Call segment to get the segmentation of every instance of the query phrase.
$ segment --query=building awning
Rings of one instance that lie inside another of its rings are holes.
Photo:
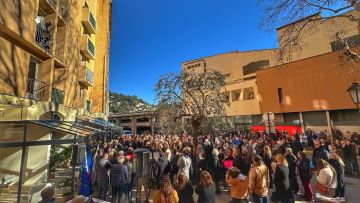
[[[89,122],[81,120],[73,121],[68,121],[48,120],[35,120],[33,121],[29,121],[28,120],[29,124],[34,124],[51,129],[52,130],[75,135],[83,136],[87,136],[91,135],[95,133],[104,132],[105,128],[101,126],[96,126]]]

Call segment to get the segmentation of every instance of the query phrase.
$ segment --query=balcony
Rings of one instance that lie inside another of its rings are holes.
[[[95,47],[93,43],[91,42],[90,38],[86,35],[85,35],[81,37],[80,46],[80,52],[81,52],[83,56],[89,60],[94,60],[95,58]]]
[[[82,20],[83,24],[86,29],[87,33],[91,34],[95,34],[96,32],[96,21],[93,15],[88,7],[83,7],[82,10]]]
[[[39,0],[39,10],[40,10],[48,15],[54,13],[55,13],[57,5],[57,1],[59,0]]]
[[[66,67],[64,63],[64,48],[65,48],[64,44],[65,44],[63,40],[56,40],[55,55],[55,68],[64,68]]]
[[[59,0],[59,15],[60,19],[59,17],[60,22],[58,23],[64,23],[65,25],[65,22],[68,16],[68,9],[69,11],[68,7],[69,8],[67,3],[63,0]]]
[[[45,23],[40,23],[36,24],[36,29],[35,40],[37,44],[49,53],[50,53],[50,49],[53,38],[51,34],[47,24]]]
[[[27,97],[30,99],[39,100],[43,101],[47,100],[47,94],[49,89],[49,85],[42,81],[35,79],[27,79],[27,90],[26,88]]]
[[[88,87],[91,86],[93,86],[94,80],[94,75],[92,71],[88,68],[85,66],[81,66],[78,74],[78,79],[79,83],[80,83]]]
[[[57,104],[63,104],[64,98],[64,91],[60,90],[56,88],[53,88],[52,90],[51,101]]]

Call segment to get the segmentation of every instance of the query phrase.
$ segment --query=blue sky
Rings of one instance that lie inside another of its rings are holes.
[[[110,50],[110,64],[109,87],[110,91],[131,95],[135,95],[153,104],[155,99],[154,86],[160,75],[170,71],[179,71],[181,67],[181,62],[202,57],[234,50],[243,51],[277,47],[275,31],[269,32],[260,29],[259,24],[261,9],[257,7],[255,0],[228,0],[224,1],[212,0],[113,0],[112,32]]]

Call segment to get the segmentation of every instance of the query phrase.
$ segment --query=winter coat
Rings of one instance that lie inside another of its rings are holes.
[[[295,155],[288,155],[287,154],[286,159],[288,163],[289,175],[289,177],[295,177],[296,175],[296,160],[297,162]]]
[[[176,190],[178,194],[179,199],[179,203],[192,203],[194,190],[193,186],[192,186],[191,182],[189,182],[185,184],[184,188],[180,189],[182,190],[178,189]]]
[[[126,181],[129,175],[127,168],[124,164],[115,164],[111,166],[110,178],[111,180],[111,186],[116,187],[125,186]]]
[[[97,176],[96,178],[98,183],[109,183],[109,174],[108,174],[110,163],[108,160],[101,158],[98,162],[96,176]]]
[[[300,159],[298,163],[298,167],[300,179],[304,180],[308,180],[311,179],[312,175],[312,172],[310,166],[310,160],[307,158],[302,158],[304,159]]]
[[[325,159],[323,160],[328,161],[329,157],[329,152],[325,150],[323,146],[322,146],[318,148],[316,148],[314,149],[312,159],[312,161],[315,165],[319,159]]]
[[[329,188],[336,188],[337,182],[337,175],[335,171],[333,171],[330,167],[326,166],[322,169],[321,169],[316,177],[317,181],[322,185]]]
[[[198,203],[215,203],[215,192],[216,188],[214,183],[212,183],[209,187],[205,187],[205,189],[202,185],[198,185],[195,189],[195,191],[198,195]]]
[[[156,173],[156,177],[160,177],[164,174],[169,174],[170,172],[170,164],[166,157],[165,156],[161,156],[156,163],[156,167],[157,169]]]
[[[254,193],[259,196],[264,197],[268,195],[269,184],[270,182],[269,175],[269,171],[267,167],[263,164],[259,165],[261,166],[254,166],[250,169],[249,176],[249,189],[250,193]]]
[[[188,156],[182,156],[178,159],[177,166],[179,167],[179,171],[178,171],[179,173],[182,172],[186,175],[189,180],[190,178],[190,171],[192,162],[190,157]]]
[[[276,200],[280,201],[289,200],[293,200],[294,198],[290,184],[289,175],[289,171],[288,167],[282,165],[278,165],[276,168],[274,176],[274,180],[275,190],[278,195],[277,194],[278,199]]]
[[[239,177],[234,179],[229,176],[229,174],[226,178],[226,182],[230,185],[230,195],[232,198],[241,199],[248,199],[249,195],[249,181],[247,177],[241,174]]]

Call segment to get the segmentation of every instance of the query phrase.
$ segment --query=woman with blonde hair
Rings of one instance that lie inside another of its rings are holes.
[[[178,195],[176,191],[173,188],[170,181],[169,176],[165,175],[164,174],[163,179],[160,189],[154,193],[153,202],[154,203],[178,203],[179,201]]]
[[[190,181],[186,176],[184,173],[180,173],[177,177],[177,180],[175,186],[175,190],[177,191],[179,199],[179,203],[192,203],[193,201],[193,196],[194,190],[192,185]]]
[[[279,153],[275,155],[275,159],[276,161],[272,163],[272,168],[274,172],[274,180],[275,190],[272,194],[271,199],[274,202],[288,203],[292,203],[295,202],[294,198],[290,184],[288,163],[286,159],[283,154]]]
[[[206,171],[202,171],[200,174],[200,182],[195,189],[195,191],[198,195],[198,203],[215,203],[215,189],[216,191],[215,185],[210,174]]]
[[[271,149],[269,145],[265,145],[263,148],[263,152],[262,157],[264,163],[267,167],[269,171],[269,173],[270,183],[269,188],[273,188],[273,180],[272,173],[273,173],[271,165],[272,159],[272,153]]]

